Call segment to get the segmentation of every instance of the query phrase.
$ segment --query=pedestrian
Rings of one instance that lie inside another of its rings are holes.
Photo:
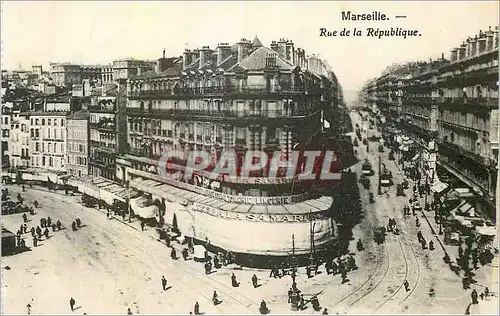
[[[24,223],[23,228],[24,233],[27,233],[27,224],[25,224]]]
[[[293,289],[291,287],[288,291],[288,303],[291,303],[293,293]]]
[[[334,263],[336,262],[332,260],[332,274],[335,275],[338,273],[338,267],[336,263]]]
[[[261,314],[266,314],[269,312],[269,308],[268,310],[267,305],[265,301],[263,300],[262,300],[260,305],[259,310]]]
[[[34,227],[31,228],[31,233],[32,237],[35,237],[36,232]]]
[[[177,259],[176,252],[175,248],[172,248],[171,253],[171,257],[174,261],[175,260]]]
[[[204,266],[205,270],[205,274],[208,274],[206,275],[210,274],[211,270],[211,266],[210,262],[207,261]]]
[[[419,217],[418,219],[417,217],[415,223],[416,227],[420,227]]]
[[[322,313],[322,315],[328,315],[327,307],[326,309],[325,307]]]
[[[417,237],[420,244],[423,236],[421,231],[420,230],[417,234]]]
[[[56,230],[56,224],[54,223],[52,223],[52,231],[55,232]]]
[[[194,306],[194,313],[195,315],[199,315],[200,313],[199,304],[197,301]]]
[[[71,297],[69,302],[70,304],[71,311],[75,311],[74,310],[75,301],[74,298]]]
[[[77,225],[75,221],[73,221],[72,224],[72,230],[75,231],[77,230]]]
[[[407,293],[409,290],[409,283],[406,279],[403,284],[404,284],[405,290]]]
[[[144,221],[141,221],[140,226],[141,226],[141,230],[144,231],[144,227],[145,225]]]
[[[478,294],[476,290],[474,288],[471,294],[472,304],[478,304]]]
[[[256,275],[254,274],[252,277],[252,283],[254,288],[257,288],[258,284],[256,283],[258,283],[258,279]]]
[[[422,246],[422,250],[425,250],[426,248],[426,242],[425,238],[422,238],[422,243],[421,241]]]
[[[312,277],[311,271],[311,269],[310,265],[307,265],[306,268],[306,273],[309,279],[310,278]]]
[[[58,220],[56,224],[57,226],[58,231],[61,230],[61,226],[62,226],[61,222]]]
[[[23,214],[23,220],[25,224],[27,221],[28,221],[26,213]]]
[[[347,274],[345,270],[341,272],[343,273],[341,275],[342,279],[342,283],[343,285],[346,281],[347,283]]]
[[[214,290],[212,299],[214,306],[219,304],[221,302],[218,300],[218,296],[216,290],[215,292]]]
[[[184,260],[186,261],[188,257],[188,249],[186,248],[185,247],[182,251],[182,255]],[[218,257],[214,258],[214,262],[215,260],[215,259]]]
[[[269,277],[273,277],[276,278],[275,267],[274,265],[271,269]]]
[[[25,192],[26,190],[25,185],[22,185],[22,191]]]
[[[49,232],[48,228],[45,228],[44,234],[47,239],[49,238]]]
[[[78,228],[81,228],[81,220],[78,218],[76,218],[76,224]]]
[[[44,224],[45,220],[46,219],[42,218],[40,220],[40,225],[43,229],[44,228]]]
[[[299,309],[301,310],[305,309],[305,301],[303,295],[300,295],[299,304]]]
[[[162,277],[162,286],[164,291],[166,291],[167,287],[167,281],[165,277],[163,275]]]
[[[490,293],[489,290],[489,289],[487,286],[484,291],[485,298],[486,297],[488,297]]]
[[[133,315],[133,314],[130,308],[128,308],[127,313],[127,315]]]
[[[235,287],[239,287],[239,284],[241,283],[238,283],[236,277],[234,273],[232,273],[231,280],[232,286]]]
[[[109,219],[111,216],[110,210],[108,208],[107,210],[107,218]]]
[[[429,248],[431,251],[434,250],[434,244],[432,240],[429,242]]]

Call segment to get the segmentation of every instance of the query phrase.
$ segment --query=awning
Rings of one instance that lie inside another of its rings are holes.
[[[138,197],[140,198],[130,200],[130,205],[135,214],[142,218],[148,219],[149,218],[154,218],[158,216],[158,212],[159,208],[156,205],[144,206],[145,198],[143,197]]]
[[[436,193],[439,194],[445,193],[444,192],[445,190],[449,188],[448,184],[444,183],[440,181],[438,181],[432,186],[431,190]]]
[[[203,259],[205,258],[205,254],[206,250],[204,246],[202,245],[194,245],[194,257],[198,259]]]
[[[497,234],[497,232],[496,227],[492,226],[476,226],[475,229],[480,235],[489,236],[496,236]]]

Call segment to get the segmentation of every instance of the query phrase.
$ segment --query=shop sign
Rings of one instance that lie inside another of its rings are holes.
[[[239,213],[213,208],[209,206],[197,203],[194,203],[191,209],[192,211],[197,212],[204,213],[216,217],[222,218],[224,219],[241,220],[256,222],[281,223],[292,223],[309,222],[315,220],[325,219],[326,217],[318,213],[306,214],[261,214],[243,213]]]

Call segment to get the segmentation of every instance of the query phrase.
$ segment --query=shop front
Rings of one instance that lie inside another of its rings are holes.
[[[336,224],[330,216],[331,212],[332,198],[323,196],[315,199],[294,202],[286,197],[253,197],[222,195],[212,197],[142,177],[135,177],[130,182],[130,187],[162,198],[165,206],[165,212],[164,219],[166,224],[176,226],[183,236],[202,242],[209,247],[211,246],[235,253],[262,256],[273,256],[308,255],[312,252],[324,250],[334,244],[336,231]]]

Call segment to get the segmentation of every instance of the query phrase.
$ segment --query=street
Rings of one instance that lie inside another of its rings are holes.
[[[287,298],[287,292],[291,285],[291,277],[269,278],[269,270],[257,270],[228,266],[206,276],[203,264],[188,260],[171,260],[169,248],[157,239],[158,235],[153,226],[141,231],[138,221],[128,223],[116,218],[107,219],[105,211],[81,206],[79,195],[72,196],[38,187],[28,188],[25,193],[20,186],[12,185],[8,187],[11,199],[21,192],[27,206],[37,200],[40,205],[34,216],[29,216],[28,230],[40,224],[40,218],[50,216],[53,222],[60,220],[64,228],[60,231],[52,232],[34,248],[30,233],[22,235],[31,250],[2,259],[3,314],[26,314],[28,302],[33,314],[70,313],[69,301],[72,296],[76,301],[74,314],[125,314],[130,307],[132,314],[189,314],[195,303],[199,302],[201,312],[208,314],[258,314],[261,300],[265,300],[272,314],[291,313]],[[360,162],[353,167],[360,178],[361,162],[367,157],[376,173],[368,179],[372,182],[368,191],[358,182],[364,214],[363,221],[355,227],[349,247],[359,268],[348,273],[348,282],[342,285],[340,275],[328,275],[321,266],[321,273],[308,279],[304,268],[300,268],[297,279],[298,286],[306,296],[323,291],[319,298],[322,308],[327,308],[330,314],[359,313],[464,313],[470,302],[470,292],[462,289],[461,278],[451,271],[443,259],[444,253],[421,214],[405,217],[402,210],[411,195],[396,197],[395,185],[382,189],[382,195],[377,195],[378,156],[393,174],[395,183],[402,183],[402,176],[395,161],[389,161],[387,152],[379,153],[374,150],[375,146],[371,144],[370,152],[366,152],[366,146],[355,147]],[[394,218],[400,231],[399,235],[387,233],[386,242],[378,245],[373,240],[372,229],[387,225],[389,218]],[[15,232],[23,222],[21,214],[3,216],[3,225]],[[422,249],[417,239],[419,229],[428,241],[434,240],[436,250]],[[77,218],[81,219],[83,225],[78,231],[72,231],[71,223]],[[212,302],[212,292],[216,290],[222,303],[216,306]],[[233,272],[241,284],[238,288],[233,288],[230,281]],[[253,288],[251,278],[254,272],[259,279],[260,288]],[[321,314],[310,307],[296,314]],[[355,245],[358,239],[362,239],[365,250],[358,252]],[[163,292],[161,281],[162,274],[167,279],[169,288]],[[351,113],[353,124],[361,123],[358,113]],[[374,203],[369,202],[369,192],[374,193]],[[415,226],[415,217],[420,219],[420,228]],[[182,246],[174,244],[179,255]],[[407,291],[404,285],[405,279],[409,286]]]

